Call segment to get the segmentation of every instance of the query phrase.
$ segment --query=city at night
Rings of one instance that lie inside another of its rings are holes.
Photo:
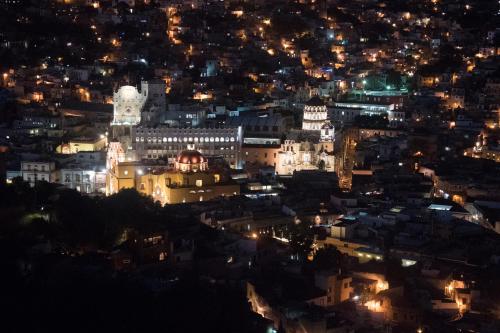
[[[0,0],[0,275],[1,333],[105,332],[242,333],[500,333],[500,0]]]

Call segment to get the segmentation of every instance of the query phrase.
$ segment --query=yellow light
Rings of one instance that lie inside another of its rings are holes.
[[[257,239],[258,237],[257,232],[256,234],[255,232],[251,234],[251,236],[253,239]]]
[[[231,13],[237,17],[239,17],[243,16],[244,13],[243,10],[236,10]]]

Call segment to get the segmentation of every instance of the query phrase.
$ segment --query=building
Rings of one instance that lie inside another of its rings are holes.
[[[241,163],[242,127],[212,128],[173,128],[165,126],[148,127],[138,126],[132,128],[132,144],[135,154],[135,160],[140,160],[164,158],[172,164],[179,153],[189,148],[194,148],[207,156],[213,156],[222,157],[233,168],[241,168]]]
[[[333,141],[327,142],[320,141],[316,143],[305,141],[297,142],[294,140],[286,140],[281,146],[281,150],[279,151],[276,166],[276,173],[280,175],[292,175],[295,171],[308,170],[323,170],[331,172],[335,171],[335,157],[333,153]]]
[[[246,168],[252,165],[263,166],[271,166],[276,167],[277,162],[278,158],[278,154],[282,147],[278,144],[273,145],[257,144],[244,144],[242,148],[242,159]]]
[[[107,145],[107,138],[104,134],[99,137],[95,138],[79,138],[71,139],[67,144],[62,144],[56,148],[56,152],[64,154],[75,154],[79,152],[92,152],[101,151],[105,149]]]
[[[130,86],[123,86],[113,93],[113,120],[111,125],[118,126],[124,125],[131,126],[141,123],[158,122],[162,114],[166,109],[166,105],[165,92],[166,86],[164,82],[160,80],[153,80],[151,81],[142,81],[140,92],[136,87]]]
[[[128,162],[118,163],[108,172],[107,183],[107,193],[112,194],[124,188],[135,188],[140,192],[150,196],[155,200],[163,204],[174,204],[209,200],[221,196],[228,196],[240,194],[240,186],[233,183],[227,174],[221,170],[209,170],[208,165],[208,159],[196,150],[184,150],[175,159],[174,168],[147,167],[136,162]]]
[[[104,194],[106,186],[106,177],[107,171],[105,165],[104,152],[97,152],[83,151],[73,155],[70,161],[61,166],[58,172],[58,182],[69,188],[74,189],[82,193],[89,194]]]
[[[146,101],[145,96],[139,92],[137,88],[132,86],[123,86],[113,93],[113,120],[111,125],[136,125],[140,123],[141,119],[141,111]]]
[[[345,301],[349,299],[353,290],[352,285],[352,277],[340,274],[336,272],[323,271],[315,274],[315,285],[326,292],[326,297],[327,297],[325,306],[330,306],[338,304]]]
[[[21,164],[21,177],[33,187],[37,181],[45,181],[53,183],[57,181],[57,174],[56,169],[55,162],[47,161],[22,161]]]
[[[87,167],[69,166],[60,170],[60,182],[67,187],[87,194],[97,193],[104,194],[106,185],[106,170],[104,166],[100,168]]]
[[[391,126],[397,126],[401,124],[405,121],[405,113],[403,110],[396,108],[396,104],[389,102],[385,103],[381,102],[374,103],[370,102],[345,101],[341,102],[335,102],[334,108],[332,109],[333,119],[344,122],[352,122],[355,117],[359,115],[364,116],[386,116]]]
[[[326,105],[317,97],[313,97],[305,104],[303,112],[303,116],[302,129],[309,131],[320,131],[322,127],[326,122],[328,117],[328,113]]]

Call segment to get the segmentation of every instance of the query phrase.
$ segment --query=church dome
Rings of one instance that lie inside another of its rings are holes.
[[[177,170],[185,172],[189,172],[204,171],[208,169],[208,165],[207,160],[199,151],[195,150],[186,150],[179,153],[175,161],[175,165]]]
[[[199,151],[193,150],[187,150],[180,152],[177,157],[177,162],[183,163],[186,164],[198,164],[204,162],[205,162],[205,158]]]

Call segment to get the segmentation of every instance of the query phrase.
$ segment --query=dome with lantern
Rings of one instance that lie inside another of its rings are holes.
[[[207,160],[199,151],[195,150],[184,150],[178,154],[175,160],[175,169],[182,172],[193,172],[204,171],[208,170],[208,164]]]

